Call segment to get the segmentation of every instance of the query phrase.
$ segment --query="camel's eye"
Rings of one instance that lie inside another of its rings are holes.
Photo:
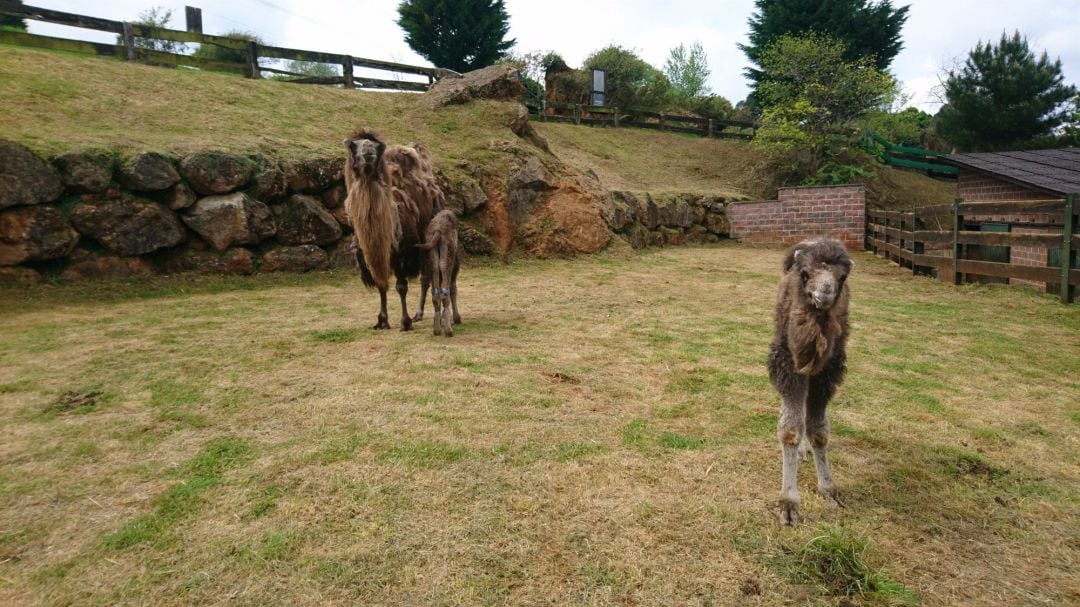
[[[805,270],[802,270],[800,273],[801,279],[804,284],[808,281],[809,277],[809,273]]]

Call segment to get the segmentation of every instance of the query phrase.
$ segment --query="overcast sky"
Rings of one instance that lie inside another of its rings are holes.
[[[579,66],[589,53],[612,42],[635,50],[645,59],[661,69],[671,47],[700,41],[706,51],[712,73],[708,83],[713,91],[736,103],[749,92],[742,72],[747,63],[737,44],[746,40],[754,0],[667,0],[663,2],[640,0],[505,0],[511,23],[510,36],[517,40],[516,51],[555,50],[572,66]],[[144,9],[159,6],[174,9],[173,28],[184,29],[184,4],[202,7],[205,34],[238,29],[255,32],[269,44],[429,66],[404,43],[402,30],[395,24],[397,0],[234,0],[227,2],[156,0],[26,0],[25,4],[119,20],[133,19]],[[979,40],[997,40],[1003,31],[1020,30],[1036,50],[1061,59],[1068,83],[1080,81],[1080,0],[894,0],[894,6],[912,6],[903,32],[904,48],[891,67],[911,96],[910,104],[935,113],[939,104],[934,92],[942,69],[961,61]],[[77,29],[33,23],[31,33],[109,40]]]

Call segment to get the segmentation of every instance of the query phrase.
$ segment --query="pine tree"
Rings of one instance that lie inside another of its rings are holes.
[[[1069,103],[1077,94],[1076,86],[1065,84],[1060,59],[1051,62],[1046,51],[1037,59],[1026,39],[1016,32],[1011,37],[1003,33],[998,45],[979,42],[969,55],[963,66],[947,73],[945,91],[947,103],[938,114],[938,130],[941,135],[961,148],[970,151],[982,151],[1022,147],[1040,137],[1049,141],[1048,136],[1069,120],[1072,107]]]
[[[494,64],[515,44],[515,39],[505,39],[509,29],[508,17],[503,0],[405,0],[398,5],[398,24],[406,33],[406,41],[413,50],[439,67],[465,72]]]
[[[867,0],[755,0],[757,10],[750,18],[749,44],[739,46],[755,66],[760,66],[761,53],[781,36],[802,34],[812,32],[829,36],[841,42],[845,49],[844,59],[851,61],[870,58],[878,70],[885,71],[903,47],[901,32],[908,15],[909,6],[895,8],[890,0],[883,0],[875,4]],[[761,70],[751,67],[744,73],[756,86],[761,80]]]

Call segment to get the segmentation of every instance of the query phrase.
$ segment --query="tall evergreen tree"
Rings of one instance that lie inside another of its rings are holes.
[[[508,17],[503,0],[405,0],[398,5],[398,24],[406,33],[406,41],[413,50],[437,66],[463,72],[477,69],[494,64],[513,46],[516,40],[506,38],[509,28]]]
[[[877,70],[885,71],[903,47],[901,31],[908,16],[909,6],[894,7],[891,0],[884,0],[874,3],[869,0],[755,0],[757,10],[750,18],[749,44],[739,46],[755,67],[748,68],[744,74],[756,85],[761,81],[760,59],[762,52],[781,36],[814,32],[834,38],[843,44],[845,51],[844,59],[850,61],[871,58]]]
[[[1046,51],[1037,59],[1026,39],[1016,32],[1011,37],[1003,33],[998,45],[979,42],[961,68],[948,72],[945,84],[946,104],[938,114],[938,132],[947,139],[967,151],[993,150],[1021,147],[1039,137],[1047,137],[1069,120],[1074,107],[1069,104],[1077,94],[1076,86],[1065,84],[1060,59],[1051,62]]]

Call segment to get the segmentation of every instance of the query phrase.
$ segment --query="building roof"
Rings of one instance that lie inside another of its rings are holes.
[[[986,173],[1007,181],[1057,195],[1080,193],[1080,148],[1055,149],[991,153],[951,154],[941,158],[945,163]]]

